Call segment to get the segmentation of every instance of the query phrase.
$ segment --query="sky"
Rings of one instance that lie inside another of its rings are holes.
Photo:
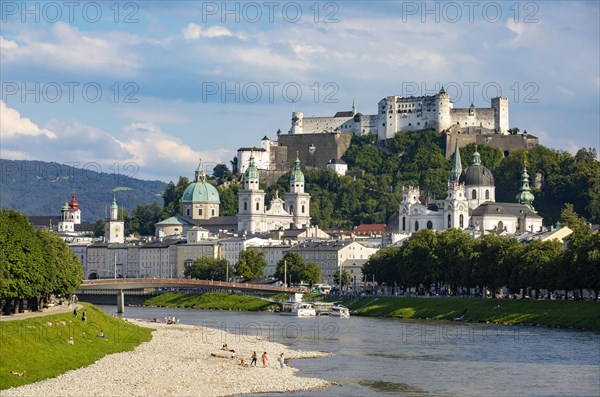
[[[0,1],[0,158],[50,161],[146,179],[176,181],[180,175],[192,177],[200,157],[207,165],[230,162],[240,147],[257,146],[264,135],[276,140],[276,131],[289,132],[292,111],[303,111],[305,116],[331,116],[339,110],[350,110],[353,100],[361,114],[376,114],[378,101],[389,95],[434,95],[443,85],[457,107],[489,107],[489,98],[500,95],[509,99],[510,126],[539,137],[542,145],[574,153],[581,147],[600,149],[600,1],[451,2],[393,1],[121,1],[28,1]]]

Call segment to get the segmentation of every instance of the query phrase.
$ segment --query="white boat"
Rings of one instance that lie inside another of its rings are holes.
[[[349,318],[350,314],[349,309],[343,306],[339,305],[340,306],[333,306],[330,311],[329,316],[336,317],[345,318]]]
[[[287,315],[301,317],[311,317],[316,316],[316,311],[311,304],[303,302],[287,302],[282,304],[282,308],[280,314],[283,315]]]

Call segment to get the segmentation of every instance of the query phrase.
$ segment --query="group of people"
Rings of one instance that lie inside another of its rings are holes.
[[[251,356],[251,361],[250,366],[256,367],[257,365],[258,355],[256,351],[255,350]],[[267,368],[268,364],[268,359],[267,352],[264,352],[261,357],[263,368]],[[281,353],[278,359],[278,362],[280,363],[280,367],[282,370],[285,366],[285,358],[284,353]],[[244,363],[242,358],[240,364],[243,365]]]

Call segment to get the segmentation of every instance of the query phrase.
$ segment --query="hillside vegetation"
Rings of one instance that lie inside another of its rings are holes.
[[[397,213],[402,197],[402,186],[420,186],[422,196],[440,199],[446,198],[448,174],[451,168],[451,160],[445,158],[445,140],[442,134],[431,130],[399,134],[390,141],[378,141],[375,136],[354,137],[351,146],[342,158],[348,163],[350,176],[341,177],[328,170],[305,170],[306,189],[311,195],[311,210],[312,222],[323,228],[341,227],[346,228],[365,223],[387,223]],[[491,170],[495,178],[497,202],[514,202],[520,186],[520,176],[526,163],[529,174],[542,173],[543,183],[541,190],[531,189],[535,195],[534,206],[547,225],[555,224],[565,203],[572,203],[576,212],[591,222],[600,223],[600,166],[595,149],[581,149],[574,155],[539,145],[529,150],[517,150],[504,157],[498,149],[470,144],[464,148],[460,149],[463,169],[470,165],[473,153],[476,149],[481,155],[482,163]],[[267,200],[272,197],[276,188],[281,192],[289,190],[289,173],[267,189]]]
[[[113,190],[117,191],[118,205],[131,211],[138,205],[162,201],[162,196],[166,183],[159,181],[148,181],[134,178],[136,171],[132,162],[131,168],[109,169],[102,170],[97,163],[84,164],[82,168],[76,168],[65,163],[61,164],[52,162],[0,159],[0,208],[13,208],[27,215],[60,215],[60,209],[73,191],[77,194],[77,199],[81,205],[83,221],[94,223],[95,221],[106,217],[105,208],[112,202]]]

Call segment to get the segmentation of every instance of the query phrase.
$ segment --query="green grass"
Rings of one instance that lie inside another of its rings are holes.
[[[451,320],[461,315],[466,308],[463,321],[505,324],[539,325],[564,328],[573,328],[600,331],[600,302],[580,301],[509,300],[484,299],[442,298],[384,298],[366,297],[353,301],[348,298],[344,299],[345,304],[352,303],[349,307],[356,315],[379,317],[393,317],[397,318]]]
[[[278,306],[258,297],[231,293],[215,292],[208,292],[197,294],[168,292],[152,298],[144,302],[145,306],[186,308],[205,309],[230,310],[245,311],[264,311],[273,310]]]
[[[85,309],[79,310],[79,318],[74,318],[71,312],[27,319],[0,322],[0,390],[35,382],[56,376],[68,371],[89,365],[108,354],[132,350],[141,343],[151,340],[152,329],[139,327],[109,315],[90,304],[83,304]],[[88,322],[82,323],[81,317],[81,311],[86,311]],[[28,374],[22,377],[11,373],[24,371]],[[102,329],[107,339],[103,339],[98,336]],[[72,336],[74,344],[67,343]]]

